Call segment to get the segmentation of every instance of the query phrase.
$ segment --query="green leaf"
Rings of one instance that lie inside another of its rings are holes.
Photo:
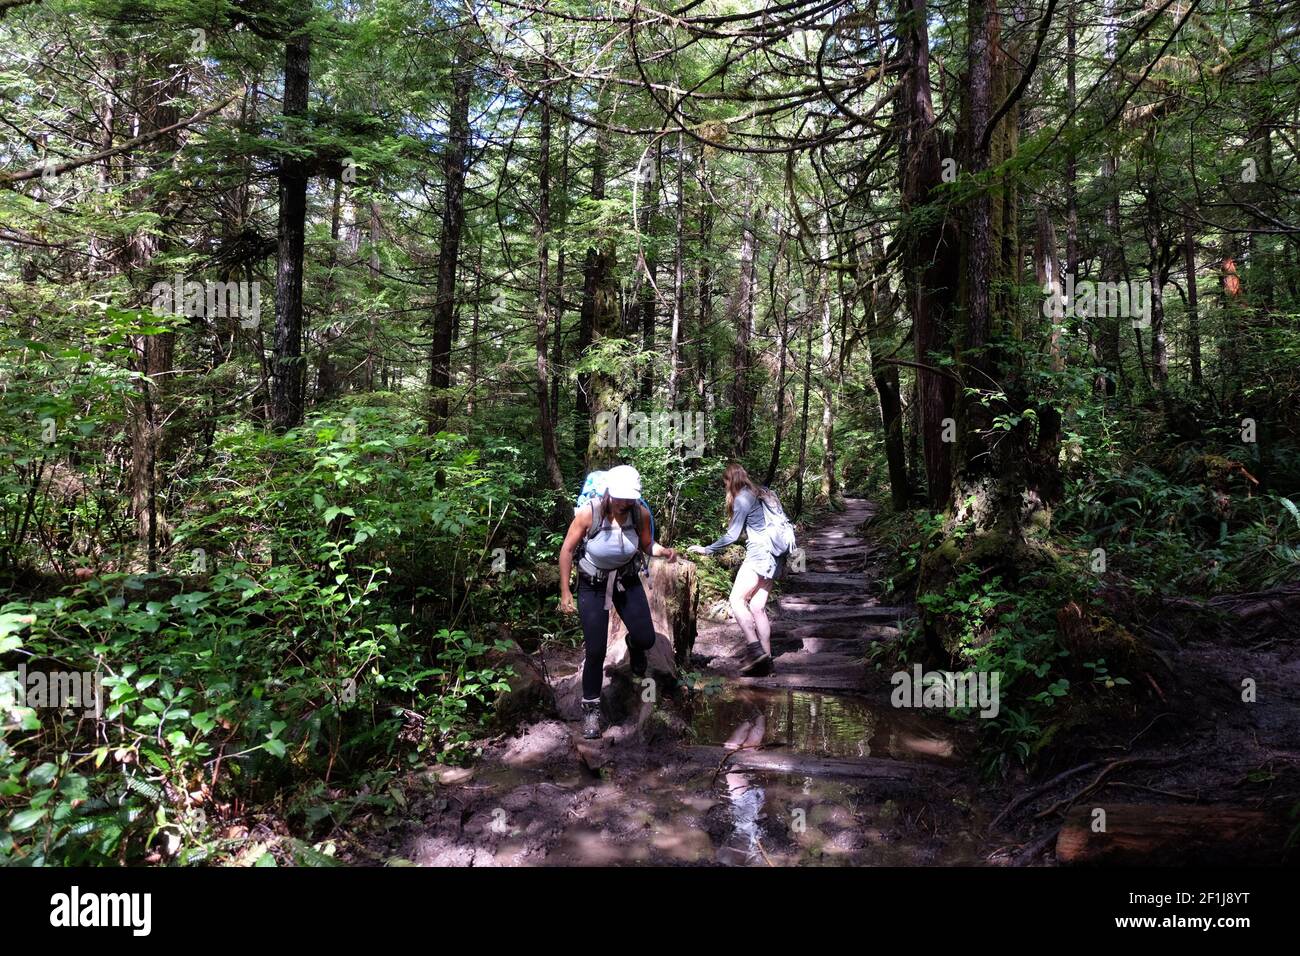
[[[42,820],[45,815],[44,810],[33,810],[32,809],[17,812],[11,820],[9,828],[15,831],[21,831],[29,829]]]
[[[42,787],[46,786],[53,780],[57,773],[58,769],[54,763],[46,762],[33,769],[28,775],[27,780],[32,787]]]

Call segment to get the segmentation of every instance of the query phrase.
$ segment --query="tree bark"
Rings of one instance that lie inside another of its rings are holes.
[[[653,157],[640,172],[640,207],[638,211],[638,229],[641,245],[641,260],[638,264],[638,281],[639,297],[637,309],[642,351],[647,355],[652,354],[655,346],[657,318],[657,263],[653,248],[654,232],[656,221],[655,213],[659,197],[661,157],[657,145]],[[640,399],[647,403],[652,397],[654,383],[653,366],[647,363],[642,373],[640,385]]]
[[[803,391],[798,464],[796,475],[796,494],[793,520],[797,521],[802,513],[804,502],[804,477],[807,466],[807,440],[809,428],[813,326],[811,315],[805,315],[805,353],[803,366],[802,387]]]
[[[1124,260],[1119,185],[1116,178],[1118,162],[1116,148],[1108,143],[1104,148],[1100,177],[1105,196],[1104,215],[1104,234],[1101,253],[1101,280],[1107,282],[1118,282],[1126,272]],[[1105,373],[1097,382],[1099,391],[1108,396],[1115,396],[1122,373],[1120,351],[1120,317],[1097,315],[1093,322],[1100,362]],[[1113,65],[1117,59],[1118,29],[1114,0],[1105,0],[1103,14],[1103,58],[1105,67]],[[1119,85],[1115,70],[1111,69],[1108,101],[1117,99]]]
[[[452,69],[452,92],[447,139],[443,157],[444,198],[439,253],[437,263],[435,308],[432,318],[432,340],[429,363],[430,411],[427,427],[430,435],[443,428],[449,415],[450,361],[456,310],[456,283],[465,216],[464,197],[469,136],[469,108],[474,69],[469,61],[468,45],[461,42]]]
[[[912,321],[917,371],[917,424],[922,443],[928,503],[932,509],[944,509],[950,500],[952,476],[952,444],[944,441],[945,424],[953,415],[957,387],[950,376],[934,369],[936,359],[950,355],[959,241],[955,222],[927,207],[938,206],[935,194],[943,182],[944,159],[953,160],[951,143],[936,127],[929,77],[929,48],[926,0],[900,0],[904,56],[907,66],[900,88],[902,139],[900,154],[900,192],[905,220],[902,234],[904,279]]]
[[[161,549],[171,530],[161,502],[166,484],[165,462],[169,459],[167,423],[173,415],[169,400],[175,352],[175,331],[165,331],[138,337],[135,343],[142,377],[138,380],[139,402],[133,409],[129,425],[132,443],[132,509],[136,519],[139,540],[146,546],[148,571],[155,572]],[[174,102],[185,91],[185,73],[178,73],[168,83],[152,84],[140,96],[139,129],[144,135],[175,126],[179,114]],[[153,230],[140,230],[132,234],[124,247],[121,265],[126,272],[150,272],[153,261],[170,241]],[[177,129],[149,142],[140,149],[145,157],[173,153],[180,148],[181,130]],[[133,201],[150,206],[164,223],[167,219],[166,196],[150,193],[143,185],[132,190]],[[111,166],[104,166],[104,176],[111,177]],[[106,129],[105,136],[111,140],[111,129]]]
[[[675,212],[674,296],[669,348],[668,402],[670,409],[676,410],[679,398],[681,337],[685,319],[686,301],[685,258],[686,254],[685,235],[685,209],[684,186],[685,144],[683,136],[679,133],[677,140],[676,195]]]
[[[698,180],[700,188],[700,202],[698,232],[696,291],[697,295],[696,322],[696,394],[707,417],[711,422],[714,405],[713,379],[710,373],[714,352],[708,345],[713,323],[712,270],[711,265],[712,203],[709,191],[707,159],[701,154],[698,169]]]
[[[542,94],[539,136],[538,179],[538,215],[536,229],[538,287],[536,311],[536,393],[539,429],[541,434],[544,471],[552,489],[558,492],[564,492],[564,480],[559,464],[555,428],[550,408],[548,356],[547,351],[550,320],[549,257],[550,213],[550,180],[551,110],[548,90]],[[546,44],[549,51],[549,33]]]
[[[1199,391],[1202,386],[1202,366],[1197,283],[1196,248],[1195,231],[1191,219],[1184,219],[1184,253],[1186,274],[1187,316],[1190,364],[1190,379],[1193,389]]]
[[[595,342],[618,337],[617,289],[614,271],[615,256],[612,243],[600,237],[587,251],[584,266],[584,280],[580,316],[578,353],[583,356]],[[612,449],[598,447],[599,435],[593,430],[598,415],[618,408],[617,383],[608,374],[583,372],[579,376],[575,428],[575,446],[587,470],[612,463]],[[592,162],[591,199],[598,203],[605,199],[605,167],[609,144],[608,133],[602,128],[597,133]]]
[[[1036,228],[1034,253],[1037,285],[1044,296],[1051,302],[1059,302],[1062,294],[1055,236],[1046,204],[1040,203],[1036,211]],[[1052,371],[1063,372],[1065,365],[1061,347],[1061,317],[1053,315],[1049,343],[1049,350]]]
[[[278,211],[275,321],[273,347],[271,392],[271,418],[276,430],[286,430],[302,423],[304,411],[304,389],[305,373],[302,356],[303,320],[303,266],[308,178],[308,171],[303,159],[287,154],[281,159],[278,177]],[[293,11],[292,33],[287,40],[284,53],[284,78],[283,111],[286,138],[291,145],[302,138],[301,124],[306,121],[310,78],[311,40],[307,25],[311,5],[300,2]]]
[[[866,338],[868,346],[868,363],[880,410],[883,440],[891,492],[891,506],[900,513],[909,507],[912,493],[907,470],[899,371],[898,366],[882,364],[881,359],[885,344],[880,314],[883,307],[886,279],[878,266],[884,259],[883,240],[873,231],[870,253],[864,243],[857,267],[858,286],[864,305]]]
[[[757,240],[755,230],[753,209],[754,197],[752,191],[746,194],[743,218],[743,231],[739,274],[736,289],[729,302],[728,319],[735,331],[736,339],[733,355],[733,375],[731,393],[733,411],[732,418],[732,449],[737,457],[745,455],[749,451],[753,415],[751,330],[753,326],[753,297]]]
[[[1043,526],[1062,490],[1057,465],[1061,415],[1050,403],[1033,406],[1019,351],[998,349],[998,341],[1015,337],[1017,318],[1012,302],[996,290],[1011,284],[1013,264],[1002,253],[1006,228],[1005,181],[987,176],[1012,158],[1017,143],[1005,115],[985,137],[993,104],[1004,99],[1009,85],[1007,56],[1001,48],[999,18],[991,0],[970,0],[968,11],[969,58],[962,124],[965,159],[978,191],[967,204],[961,267],[961,313],[964,319],[955,371],[965,385],[957,410],[957,442],[952,505],[943,540],[922,558],[918,594],[945,594],[960,571],[1013,576],[1029,572],[1044,559],[1031,540],[1030,529]],[[965,633],[960,622],[941,612],[925,611],[921,617],[928,648],[937,655],[957,656]],[[994,416],[1015,416],[1007,425],[1000,425]]]
[[[832,505],[839,496],[834,438],[838,376],[834,362],[834,336],[829,276],[829,218],[823,215],[820,245],[820,305],[822,329],[821,346],[822,374],[822,417],[821,426],[822,454],[820,488],[821,497]]]

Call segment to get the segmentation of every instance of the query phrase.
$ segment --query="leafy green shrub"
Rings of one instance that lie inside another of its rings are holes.
[[[177,528],[177,573],[99,575],[61,596],[5,604],[0,653],[4,665],[37,660],[103,674],[103,716],[49,708],[20,708],[14,670],[4,669],[11,693],[0,751],[0,813],[5,821],[0,861],[15,863],[134,861],[152,849],[189,859],[220,857],[208,824],[228,812],[231,799],[265,798],[310,780],[374,772],[374,760],[460,760],[507,675],[483,663],[491,644],[456,626],[426,626],[423,620],[464,608],[461,569],[480,559],[490,532],[489,515],[512,495],[517,477],[485,467],[452,435],[426,436],[401,428],[402,410],[382,409],[350,421],[323,419],[279,437],[242,427],[220,435],[207,485],[189,491],[207,507]],[[398,587],[390,566],[377,560],[384,551],[438,556],[446,576]],[[415,592],[434,610],[415,615],[400,610],[393,594]]]

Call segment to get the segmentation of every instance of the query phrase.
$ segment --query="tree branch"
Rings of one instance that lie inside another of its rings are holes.
[[[1042,46],[1049,28],[1057,0],[1050,0],[1038,30],[1034,51],[1017,84],[995,111],[983,131],[979,145],[980,153],[988,147],[992,134],[998,123],[1023,95],[1032,78],[1037,66]]]
[[[76,169],[132,150],[175,131],[203,120],[218,112],[243,94],[241,90],[217,104],[176,123],[135,137],[107,150],[57,163],[43,163],[20,172],[0,174],[0,186],[11,187],[16,184],[45,176],[58,176]],[[0,3],[10,2],[14,0],[0,0]]]

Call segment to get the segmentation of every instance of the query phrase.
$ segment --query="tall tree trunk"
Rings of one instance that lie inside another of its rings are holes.
[[[880,410],[882,432],[891,492],[891,505],[895,511],[901,512],[909,508],[912,492],[907,469],[899,372],[897,365],[886,365],[881,360],[885,345],[880,316],[885,297],[886,279],[882,272],[885,255],[882,238],[874,228],[870,250],[864,242],[857,266],[858,285],[864,305],[866,338],[868,346],[868,363]]]
[[[321,340],[316,359],[317,371],[316,402],[328,401],[337,395],[341,385],[333,356],[333,345],[345,331],[333,319],[336,284],[335,274],[338,266],[338,246],[342,217],[342,203],[343,179],[335,180],[330,215],[330,246],[324,292],[324,304],[325,326],[322,330]]]
[[[804,477],[807,467],[807,441],[809,429],[813,327],[814,323],[810,314],[804,316],[805,326],[805,349],[802,388],[803,393],[802,404],[798,466],[796,473],[796,497],[793,518],[797,521],[802,513],[804,502]]]
[[[430,411],[427,428],[431,435],[443,428],[449,415],[450,361],[456,312],[456,284],[465,216],[464,197],[469,136],[469,106],[474,74],[467,43],[460,42],[453,67],[452,92],[447,138],[442,159],[444,195],[439,253],[437,263],[435,308],[432,318],[432,341],[429,361]]]
[[[763,483],[769,487],[774,483],[779,466],[785,427],[786,412],[785,407],[786,376],[788,344],[787,335],[790,320],[788,305],[783,318],[773,317],[776,328],[778,359],[778,372],[775,385],[774,434],[771,452]],[[774,231],[781,235],[770,271],[773,301],[776,297],[775,274],[781,258],[785,260],[785,290],[790,290],[791,257],[787,254],[783,255],[786,247],[786,237],[778,215]]]
[[[638,300],[636,311],[640,328],[641,350],[648,354],[652,353],[655,345],[657,317],[657,265],[653,244],[660,184],[661,155],[657,143],[655,151],[643,158],[638,174],[639,207],[637,213],[637,225],[641,246],[637,272]],[[654,380],[652,365],[646,364],[640,381],[640,399],[647,402],[652,396]]]
[[[1202,386],[1202,365],[1197,282],[1196,247],[1195,231],[1191,218],[1184,218],[1184,252],[1186,280],[1188,339],[1190,362],[1190,381],[1194,390],[1199,391]]]
[[[1011,280],[1011,265],[1001,253],[1006,229],[1003,182],[982,175],[1012,160],[1016,143],[1006,115],[990,130],[993,105],[1004,100],[1009,88],[1007,58],[1000,45],[1000,21],[992,0],[970,0],[968,7],[968,67],[965,106],[961,123],[966,167],[981,185],[967,205],[961,268],[961,346],[955,368],[965,385],[958,405],[954,495],[944,540],[923,557],[917,592],[928,595],[945,593],[963,571],[1010,575],[1031,571],[1041,560],[1040,553],[1027,543],[1029,529],[1044,524],[1061,492],[1057,467],[1061,416],[1052,405],[1040,405],[1007,430],[994,428],[994,415],[1023,412],[1032,402],[1018,350],[998,349],[997,341],[1013,337],[1018,319],[1010,301],[996,291]],[[941,612],[924,612],[923,627],[929,649],[937,654],[956,655],[964,633],[960,623]]]
[[[161,548],[169,537],[169,524],[162,506],[169,457],[167,425],[172,415],[170,398],[176,333],[169,330],[139,337],[135,342],[142,377],[138,380],[139,404],[133,407],[129,425],[132,443],[132,509],[136,518],[139,540],[146,545],[148,571],[156,571]],[[141,132],[166,129],[180,118],[175,102],[184,93],[185,73],[177,73],[169,81],[150,81],[145,89],[138,92],[139,114],[136,122]],[[125,271],[150,273],[154,259],[169,245],[165,230],[140,230],[132,234],[124,246],[121,264]],[[165,225],[168,221],[166,195],[151,193],[144,184],[132,189],[133,202],[150,207]],[[142,152],[146,157],[170,154],[181,147],[179,131],[149,143]],[[140,172],[141,179],[148,175],[147,168]],[[216,324],[213,315],[206,319]]]
[[[549,254],[550,216],[550,175],[551,119],[550,95],[548,90],[542,94],[539,136],[538,179],[538,215],[536,229],[538,284],[536,314],[536,393],[544,469],[551,488],[558,492],[564,492],[564,482],[559,464],[555,428],[550,409],[549,378],[547,347],[550,322]],[[550,40],[548,32],[545,44],[549,53]]]
[[[483,245],[481,240],[477,245],[474,274],[475,278],[474,285],[471,334],[469,345],[469,379],[467,391],[466,414],[472,418],[476,409],[479,372],[480,327],[482,304],[483,278],[483,265],[482,261]]]
[[[1146,198],[1148,256],[1149,260],[1149,271],[1153,284],[1150,304],[1151,360],[1151,374],[1155,388],[1163,393],[1167,383],[1168,373],[1168,356],[1162,291],[1168,279],[1168,268],[1162,240],[1163,226],[1156,195],[1159,180],[1157,172],[1153,170],[1153,182]]]
[[[584,264],[582,301],[580,306],[578,355],[583,356],[596,341],[617,337],[617,289],[615,284],[613,248],[611,242],[601,239],[587,250]],[[617,409],[616,384],[609,375],[583,372],[579,375],[575,417],[575,449],[588,469],[612,461],[612,449],[596,447],[599,436],[593,429],[597,416]],[[605,199],[605,167],[609,144],[608,132],[602,127],[597,132],[592,164],[591,199],[597,204]]]
[[[379,244],[382,228],[378,203],[373,199],[368,202],[369,223],[368,230],[368,262],[370,287],[377,294],[380,282],[380,259]],[[366,338],[367,348],[364,373],[366,391],[373,391],[375,386],[375,375],[378,328],[378,316],[372,309],[367,324]]]
[[[733,355],[732,406],[733,410],[732,425],[733,451],[736,456],[744,456],[750,448],[753,413],[753,399],[751,377],[752,356],[751,337],[753,322],[755,265],[757,243],[753,208],[754,196],[752,191],[746,194],[743,219],[743,231],[739,275],[735,291],[729,301],[727,318],[735,330],[736,340]]]
[[[822,327],[821,347],[822,381],[822,409],[821,436],[823,449],[821,467],[820,489],[822,498],[833,504],[839,496],[834,434],[838,377],[834,363],[834,338],[829,271],[830,256],[829,245],[829,218],[823,215],[820,243],[819,303]]]
[[[708,343],[713,322],[712,271],[711,266],[712,208],[706,157],[701,153],[698,168],[698,180],[700,188],[696,289],[697,296],[696,321],[696,394],[706,416],[711,422],[714,405],[713,380],[710,370],[714,354]]]
[[[1222,311],[1218,342],[1218,378],[1222,386],[1221,403],[1229,407],[1237,406],[1242,391],[1240,339],[1247,329],[1247,312],[1242,279],[1239,269],[1240,245],[1236,232],[1226,231],[1222,240],[1220,262],[1220,291]]]
[[[1061,301],[1062,292],[1055,236],[1046,204],[1040,202],[1036,211],[1035,247],[1034,252],[1037,285],[1049,302],[1057,303]],[[1049,350],[1052,371],[1059,372],[1064,370],[1065,365],[1061,347],[1061,316],[1053,314],[1049,342]]]
[[[673,309],[669,348],[668,402],[670,409],[676,410],[679,395],[681,338],[685,319],[686,301],[685,260],[686,253],[685,240],[685,209],[684,186],[685,148],[683,135],[679,133],[677,140],[676,191],[675,215],[674,290]]]
[[[936,368],[935,361],[951,355],[953,311],[955,307],[958,239],[956,224],[941,211],[947,206],[936,201],[935,193],[943,182],[944,160],[953,158],[952,144],[936,127],[929,77],[929,48],[926,0],[900,0],[901,31],[906,69],[900,89],[902,144],[900,152],[900,189],[904,219],[902,239],[905,284],[912,321],[917,371],[917,429],[922,440],[928,501],[932,509],[945,509],[951,494],[953,445],[945,439],[948,421],[953,415],[957,388],[951,376]]]
[[[1104,233],[1101,252],[1101,279],[1105,282],[1118,282],[1127,272],[1124,259],[1120,202],[1120,187],[1116,177],[1118,169],[1118,146],[1108,143],[1104,147],[1100,175],[1104,196]],[[1122,372],[1120,346],[1120,316],[1098,314],[1094,324],[1099,359],[1106,374],[1098,380],[1099,390],[1109,397],[1115,395]],[[1108,69],[1116,63],[1118,52],[1118,21],[1115,9],[1116,0],[1105,0],[1103,12],[1103,63]],[[1119,78],[1117,69],[1110,69],[1108,108],[1118,105]]]
[[[555,306],[552,348],[552,365],[555,370],[564,368],[564,344],[563,325],[568,303],[565,290],[566,272],[566,251],[562,243],[557,252],[555,283]],[[571,124],[573,94],[571,84],[566,91],[565,117],[560,167],[560,204],[556,230],[563,234],[568,224],[570,185]],[[560,386],[564,375],[553,373],[551,384],[551,413],[553,424],[558,428],[561,404]]]
[[[1078,249],[1077,153],[1073,131],[1075,122],[1073,116],[1077,104],[1076,81],[1077,42],[1076,7],[1075,0],[1069,0],[1067,10],[1066,110],[1069,117],[1069,142],[1066,161],[1066,274],[1076,279],[1079,260]],[[1067,308],[1067,314],[1073,314],[1072,308]]]
[[[276,429],[283,430],[298,426],[303,421],[305,372],[302,357],[303,319],[303,265],[308,177],[307,167],[300,157],[286,153],[281,160],[278,176],[278,211],[275,322],[272,363],[271,418]],[[301,139],[301,124],[306,122],[310,77],[311,39],[307,24],[311,4],[300,0],[293,10],[290,28],[294,31],[287,39],[284,54],[283,112],[287,138],[291,144]]]

